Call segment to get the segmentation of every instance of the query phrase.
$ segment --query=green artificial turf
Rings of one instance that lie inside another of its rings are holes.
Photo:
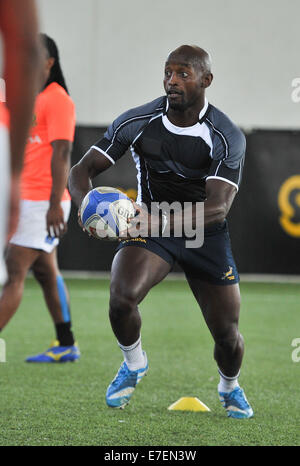
[[[149,360],[149,373],[138,386],[131,402],[124,410],[112,410],[105,406],[105,391],[121,364],[121,354],[111,330],[107,314],[109,282],[104,280],[66,280],[70,291],[73,327],[82,355],[78,363],[34,365],[23,362],[26,356],[45,350],[54,336],[54,330],[45,306],[40,288],[31,277],[26,283],[23,301],[16,315],[1,334],[6,343],[7,363],[0,363],[0,445],[75,445],[132,446],[300,445],[300,362],[292,362],[292,340],[300,337],[300,286],[291,284],[269,284],[241,283],[242,302],[240,330],[245,340],[245,353],[240,381],[255,412],[254,418],[247,420],[228,419],[217,397],[218,372],[213,357],[213,342],[192,294],[185,281],[165,281],[153,289],[140,306],[143,322],[142,341]],[[168,406],[183,396],[196,396],[212,410],[208,413],[168,411]]]

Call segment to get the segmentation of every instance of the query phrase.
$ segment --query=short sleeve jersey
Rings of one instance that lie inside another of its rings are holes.
[[[206,197],[205,187],[206,181],[212,178],[222,180],[231,184],[238,190],[240,183],[246,146],[244,134],[226,115],[205,100],[205,104],[199,115],[198,123],[190,127],[178,127],[172,124],[167,116],[168,102],[166,97],[161,97],[143,106],[127,111],[114,121],[107,130],[102,139],[95,143],[92,147],[109,159],[113,165],[130,147],[137,169],[138,191],[137,203],[164,202],[189,202],[204,201]]]
[[[55,82],[53,82],[46,87],[36,98],[31,128],[25,152],[24,162],[24,166],[21,179],[21,195],[22,199],[33,200],[49,200],[52,187],[51,162],[53,150],[51,143],[56,140],[64,140],[73,141],[75,129],[75,107],[73,101],[62,86]],[[71,198],[66,188],[63,195],[62,200],[67,200]]]

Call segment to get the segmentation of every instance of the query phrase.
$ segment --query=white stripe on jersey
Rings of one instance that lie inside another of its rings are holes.
[[[118,131],[125,125],[130,122],[137,120],[144,119],[152,116],[156,113],[155,112],[151,112],[153,113],[141,115],[130,118],[121,123],[115,130],[113,136],[111,140],[111,144],[110,145],[107,149],[107,151],[111,148],[113,144]],[[163,107],[160,107],[155,110],[156,111],[163,109]]]
[[[131,147],[131,151],[133,159],[135,163],[137,171],[137,180],[138,192],[136,202],[139,205],[141,205],[142,201],[142,194],[141,179],[141,175],[140,158],[134,151],[133,147]]]
[[[141,135],[145,129],[146,128],[143,128],[133,141],[131,144],[132,147],[133,145],[138,139]],[[163,115],[163,113],[159,113],[159,114],[151,118],[147,124],[147,126],[155,119]]]
[[[112,164],[115,164],[115,161],[104,151],[98,147],[94,145],[90,147],[92,148],[90,149],[94,149],[96,150],[106,157]]]
[[[238,185],[230,180],[222,177],[216,176],[211,175],[206,178],[206,181],[210,179],[217,179],[228,183],[232,185],[236,188],[237,192],[239,190]]]
[[[229,150],[227,141],[225,137],[221,131],[215,128],[215,127],[211,121],[207,118],[206,119],[211,126],[214,131],[220,135],[225,145],[225,158],[224,156],[223,160],[227,158],[229,154]]]

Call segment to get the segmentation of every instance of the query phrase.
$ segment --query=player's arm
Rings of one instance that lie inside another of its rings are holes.
[[[206,182],[206,193],[207,197],[204,203],[204,226],[216,223],[222,223],[225,219],[230,209],[235,196],[237,192],[237,188],[231,184],[221,180],[215,179],[211,179]]]
[[[211,179],[206,181],[206,199],[204,202],[204,219],[198,215],[196,204],[184,210],[184,215],[177,217],[176,214],[172,215],[170,219],[170,231],[172,232],[176,231],[176,225],[179,221],[184,227],[185,220],[191,218],[191,226],[193,230],[198,230],[203,227],[207,227],[214,224],[223,223],[228,214],[237,191],[237,187],[225,181],[217,179]],[[198,222],[202,222],[199,226]]]
[[[161,104],[160,99],[156,100],[148,104],[126,111],[115,120],[107,129],[102,138],[93,145],[76,165],[72,167],[69,178],[69,189],[72,199],[79,209],[85,195],[93,188],[92,183],[92,179],[113,165],[123,156],[144,126],[149,116],[156,111],[157,106]],[[81,223],[79,217],[79,225]]]
[[[204,202],[204,218],[201,217],[197,211],[197,204],[184,210],[184,215],[177,217],[176,214],[172,215],[170,219],[170,231],[172,232],[176,231],[177,222],[181,222],[183,227],[187,219],[191,219],[191,224],[192,230],[197,230],[198,232],[200,228],[207,227],[214,224],[223,223],[227,216],[237,192],[237,186],[225,181],[213,178],[206,181],[206,199]]]
[[[228,214],[237,191],[237,187],[225,181],[217,179],[209,179],[206,183],[206,199],[204,202],[204,219],[199,218],[196,205],[193,206],[184,210],[184,219],[181,218],[177,219],[175,214],[170,218],[170,228],[171,232],[176,230],[176,221],[184,222],[186,218],[191,218],[192,228],[194,230],[198,230],[202,227],[207,227],[214,224],[223,223]],[[199,226],[198,222],[202,223]]]
[[[113,165],[123,156],[146,123],[148,116],[155,112],[157,108],[161,103],[160,99],[157,99],[150,103],[127,111],[117,117],[107,129],[102,138],[93,145],[91,147],[83,157],[71,170],[69,181],[69,190],[73,201],[79,207],[84,197],[92,188],[92,179]]]
[[[50,198],[50,203],[46,218],[48,234],[51,236],[60,237],[67,231],[67,225],[64,220],[64,213],[60,203],[65,189],[67,185],[69,171],[70,169],[70,159],[72,147],[72,142],[67,140],[55,140],[50,143],[53,149],[51,162],[52,188]]]
[[[86,194],[93,188],[92,183],[92,179],[110,167],[111,167],[112,163],[108,158],[101,154],[98,150],[91,148],[87,152],[77,164],[73,166],[70,172],[68,185],[69,189],[72,199],[77,206],[80,207],[82,201]]]
[[[136,211],[139,215],[134,218],[129,220],[130,228],[126,231],[121,233],[121,236],[127,237],[131,233],[131,229],[136,228],[140,230],[141,236],[148,236],[151,231],[151,227],[160,232],[163,233],[168,223],[168,230],[171,234],[177,231],[182,231],[187,225],[194,231],[213,224],[221,223],[225,220],[237,192],[237,188],[231,184],[217,179],[212,179],[207,181],[206,188],[207,197],[204,203],[204,218],[198,214],[197,203],[185,208],[183,212],[178,214],[172,213],[164,217],[164,215],[158,215],[154,218],[150,214],[135,203],[133,203]]]

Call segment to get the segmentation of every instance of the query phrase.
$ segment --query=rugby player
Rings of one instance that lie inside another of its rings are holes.
[[[130,400],[136,387],[148,370],[148,360],[141,343],[141,318],[138,307],[151,288],[164,279],[177,261],[185,273],[189,285],[202,311],[205,320],[214,340],[214,355],[220,376],[218,388],[219,397],[230,418],[249,418],[253,416],[253,411],[238,381],[244,350],[243,338],[238,329],[240,305],[239,276],[232,253],[226,217],[240,185],[245,151],[245,137],[238,127],[223,113],[206,100],[205,91],[212,83],[211,59],[206,51],[196,46],[183,45],[170,53],[165,63],[164,86],[166,95],[139,107],[129,110],[116,119],[107,130],[103,138],[94,144],[70,172],[69,187],[72,198],[79,208],[83,198],[92,187],[91,180],[116,162],[130,148],[137,167],[138,193],[136,205],[178,201],[183,204],[187,202],[204,202],[204,245],[198,248],[187,248],[184,237],[174,237],[174,216],[169,218],[170,237],[152,237],[142,232],[139,239],[127,237],[120,242],[112,264],[109,315],[112,328],[124,357],[124,361],[106,393],[106,401],[109,407],[124,407]],[[134,228],[136,220],[132,218],[129,228]],[[140,215],[151,215],[140,210]]]

